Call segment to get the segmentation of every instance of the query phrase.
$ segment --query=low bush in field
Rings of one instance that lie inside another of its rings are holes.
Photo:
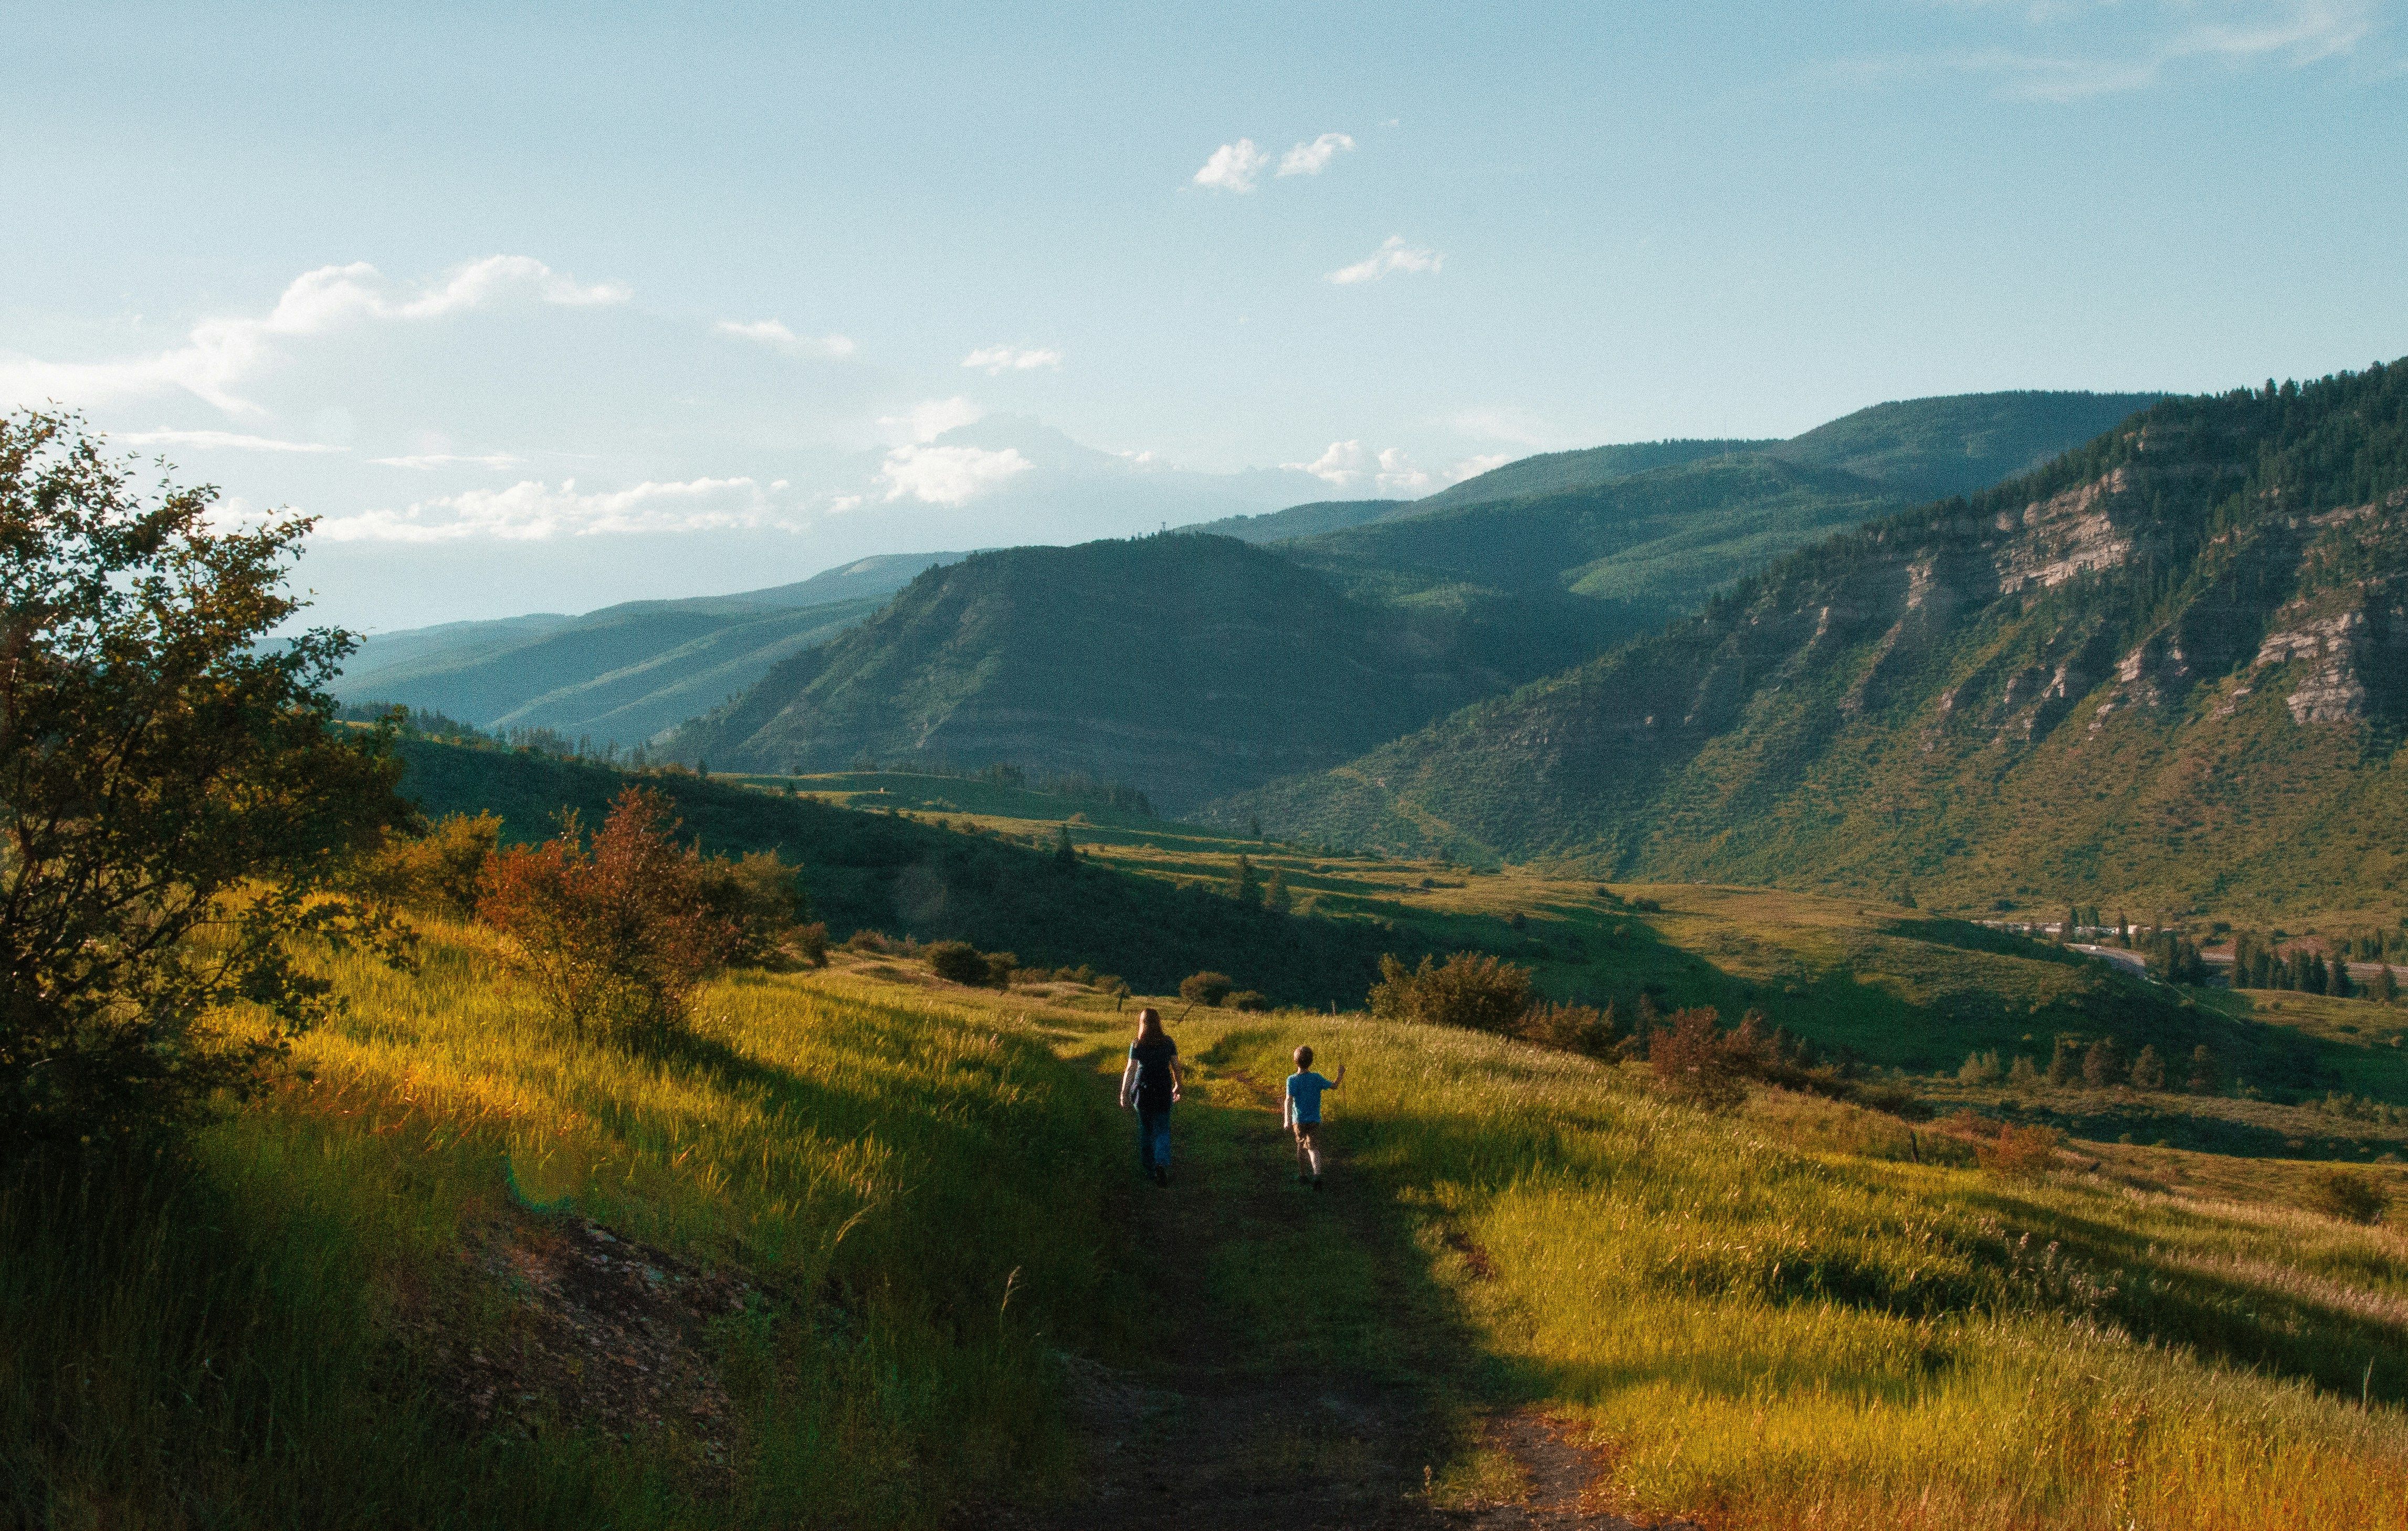
[[[2040,1178],[2054,1166],[2062,1138],[2057,1129],[2041,1124],[2019,1127],[2008,1123],[2000,1125],[1995,1138],[1985,1142],[1976,1141],[1977,1163],[1986,1171],[2010,1179],[2029,1180]]]
[[[1268,998],[1256,991],[1243,990],[1229,994],[1225,1001],[1226,1008],[1241,1012],[1259,1013],[1268,1011],[1270,1008]]]
[[[982,987],[990,981],[987,959],[967,941],[949,940],[932,943],[925,948],[924,954],[934,975],[948,981]]]
[[[1382,957],[1380,981],[1369,990],[1367,1007],[1375,1018],[1512,1034],[1531,1009],[1534,996],[1530,971],[1486,953],[1456,952],[1442,965],[1426,956],[1411,971],[1393,954]]]
[[[1226,974],[1211,970],[1195,972],[1180,983],[1179,992],[1182,999],[1210,1008],[1218,1008],[1234,990],[1234,981]]]
[[[2347,1223],[2372,1224],[2383,1218],[2390,1199],[2388,1192],[2376,1179],[2362,1172],[2340,1168],[2328,1168],[2312,1173],[2307,1181],[2307,1202],[2315,1209]]]

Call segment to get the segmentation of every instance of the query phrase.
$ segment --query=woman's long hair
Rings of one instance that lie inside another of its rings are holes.
[[[1137,1043],[1140,1044],[1164,1039],[1165,1034],[1158,1012],[1151,1007],[1140,1009],[1138,1019]]]

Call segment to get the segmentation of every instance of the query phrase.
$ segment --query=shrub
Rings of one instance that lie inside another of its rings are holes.
[[[1512,1033],[1532,1006],[1531,971],[1485,953],[1456,952],[1442,966],[1427,955],[1410,972],[1393,953],[1382,956],[1379,980],[1368,995],[1369,1011],[1376,1018],[1455,1026],[1499,1033]]]
[[[598,1029],[627,1036],[661,1036],[687,1024],[694,991],[724,961],[737,935],[704,897],[701,857],[676,844],[667,798],[647,789],[629,787],[623,792],[587,851],[574,812],[564,814],[560,835],[540,846],[506,848],[487,861],[478,915],[508,937],[510,966],[535,988],[553,1016],[580,1034]]]
[[[800,883],[800,868],[782,861],[774,851],[761,851],[738,858],[710,857],[699,864],[701,895],[707,908],[728,928],[730,940],[723,959],[730,963],[760,964],[775,954],[809,911],[809,899]],[[823,962],[825,942],[822,926]]]
[[[983,986],[990,982],[990,972],[986,958],[966,940],[944,940],[928,945],[924,953],[931,971],[939,978],[953,982],[972,986]]]
[[[1234,982],[1227,975],[1210,970],[1196,972],[1181,981],[1179,992],[1182,999],[1212,1008],[1218,1008],[1234,989]]]
[[[419,835],[389,830],[380,850],[363,858],[355,873],[360,891],[386,902],[436,914],[465,919],[474,915],[485,863],[495,851],[504,821],[492,812],[447,815]]]
[[[1266,996],[1256,991],[1243,990],[1229,994],[1225,1002],[1226,1008],[1242,1012],[1254,1013],[1267,1012],[1270,1008],[1269,1002]]]
[[[2003,1177],[2017,1179],[2035,1179],[2045,1173],[2054,1164],[2061,1135],[2055,1128],[2039,1124],[2024,1127],[2002,1123],[1995,1139],[1976,1144],[1976,1158],[1982,1168]]]
[[[1667,1028],[1656,1033],[1649,1047],[1649,1062],[1661,1090],[1672,1096],[1710,1110],[1730,1110],[1744,1103],[1743,1069],[1750,1057],[1745,1045],[1720,1033],[1718,1013],[1709,1008],[1698,1007],[1674,1012]]]
[[[1542,1000],[1529,1009],[1517,1024],[1517,1032],[1524,1039],[1545,1046],[1601,1058],[1611,1052],[1622,1038],[1612,1003],[1602,1009],[1584,1004],[1557,1004]]]
[[[2214,1095],[2222,1089],[2224,1082],[2223,1066],[2215,1053],[2204,1043],[2194,1047],[2186,1079],[2186,1087],[2190,1093],[2198,1095]]]
[[[2338,1167],[2313,1172],[2308,1178],[2305,1199],[2309,1208],[2340,1220],[2368,1225],[2381,1219],[2390,1201],[2389,1192],[2372,1175]]]
[[[998,990],[1009,990],[1019,968],[1019,961],[1015,953],[1008,952],[988,952],[985,957],[986,981]]]

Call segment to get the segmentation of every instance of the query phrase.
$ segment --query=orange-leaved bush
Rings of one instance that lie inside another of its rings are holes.
[[[580,1034],[597,1031],[636,1037],[664,1036],[688,1024],[695,991],[738,949],[740,935],[730,921],[713,910],[706,895],[702,858],[694,848],[679,846],[666,797],[632,786],[623,792],[587,850],[574,813],[563,814],[561,834],[541,845],[507,847],[487,860],[480,887],[478,916],[507,937],[511,968],[536,990],[552,1015]]]

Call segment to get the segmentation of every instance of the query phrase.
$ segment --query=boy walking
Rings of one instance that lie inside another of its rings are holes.
[[[1321,1096],[1325,1092],[1338,1088],[1342,1081],[1346,1066],[1340,1066],[1336,1079],[1327,1078],[1311,1070],[1314,1053],[1310,1046],[1299,1046],[1293,1054],[1297,1071],[1286,1079],[1283,1112],[1283,1126],[1293,1130],[1297,1147],[1300,1183],[1309,1183],[1317,1191],[1323,1187],[1317,1138],[1321,1119]]]

